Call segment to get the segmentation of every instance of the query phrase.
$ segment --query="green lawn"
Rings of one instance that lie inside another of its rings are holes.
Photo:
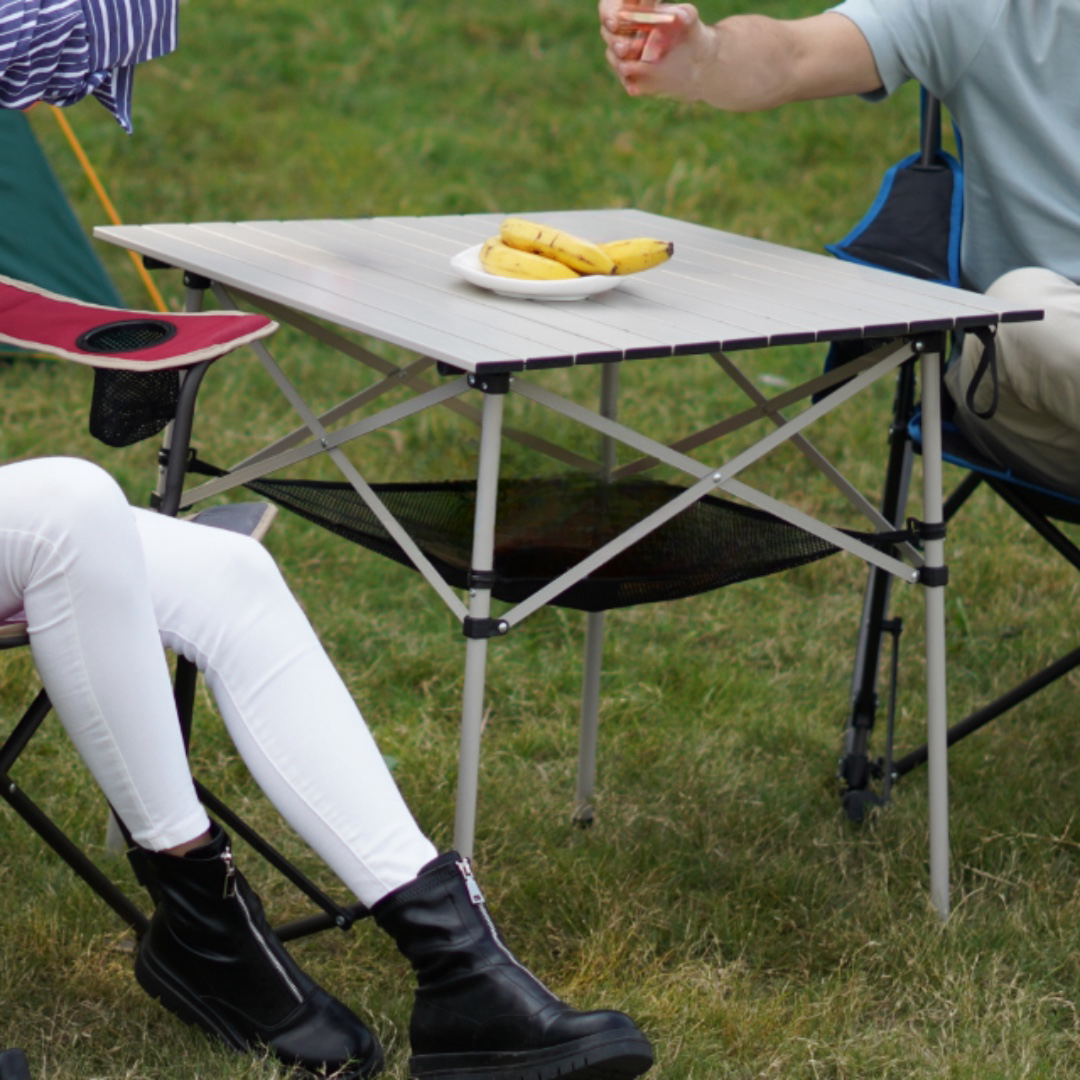
[[[950,755],[955,914],[943,927],[927,902],[925,775],[916,772],[898,787],[893,805],[860,828],[841,815],[834,769],[840,755],[864,571],[845,556],[682,602],[612,613],[606,650],[596,826],[584,832],[571,824],[583,618],[549,607],[491,650],[476,859],[492,905],[516,951],[555,989],[581,1004],[626,1008],[655,1040],[657,1080],[1068,1077],[1080,1073],[1077,776],[1080,753],[1070,678]],[[749,117],[623,97],[603,62],[592,2],[312,5],[297,0],[183,5],[181,51],[139,72],[131,139],[92,101],[67,113],[126,222],[228,220],[634,206],[816,251],[845,233],[872,200],[884,167],[917,145],[916,91],[879,107],[848,99]],[[224,1052],[147,1000],[131,978],[131,941],[112,915],[5,810],[0,810],[0,1044],[25,1047],[36,1079],[274,1077],[275,1067]],[[419,577],[282,514],[268,541],[356,695],[422,825],[444,846],[451,836],[461,685],[462,638]],[[984,493],[949,534],[949,708],[957,716],[1070,645],[1078,583]],[[17,364],[5,368],[0,459],[62,451],[104,463],[141,505],[153,480],[154,447],[109,451],[84,433],[90,375],[68,366]],[[405,1078],[410,985],[401,959],[372,925],[298,943],[299,959],[373,1024],[389,1049],[389,1077]],[[233,459],[286,419],[251,357],[237,355],[208,376],[196,439],[210,457]],[[706,357],[664,366],[624,365],[625,416],[662,430],[713,417],[733,400]],[[357,464],[372,480],[468,476],[476,439],[455,420],[435,416],[364,442]],[[105,809],[55,722],[17,774],[67,826],[100,851]],[[891,391],[884,385],[847,408],[814,441],[874,491],[884,456]],[[307,864],[237,764],[209,701],[200,699],[194,756],[201,778],[245,806]],[[899,720],[902,747],[916,742],[923,722],[920,595],[897,588],[904,625]],[[356,372],[283,331],[274,347],[332,401]],[[47,112],[31,120],[86,225],[105,221]],[[763,388],[820,368],[820,349],[786,349],[750,365]],[[32,686],[27,658],[6,656],[0,693],[11,718]],[[836,499],[792,457],[778,461],[808,506],[832,507]],[[101,250],[128,303],[148,305],[123,254]],[[244,858],[276,916],[297,910],[297,901]],[[813,14],[810,0],[773,0],[758,7],[777,15]],[[592,374],[571,384],[590,403],[596,390]],[[179,301],[178,281],[159,277],[171,304]],[[506,467],[528,469],[529,455],[513,453]],[[702,10],[716,18],[737,5],[719,2]]]

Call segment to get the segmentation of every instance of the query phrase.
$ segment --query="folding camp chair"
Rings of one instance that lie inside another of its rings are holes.
[[[272,333],[277,325],[268,318],[231,312],[170,314],[135,312],[78,301],[0,276],[0,343],[88,365],[96,370],[91,426],[117,445],[145,438],[171,424],[170,443],[174,452],[160,479],[157,503],[161,513],[176,514],[182,487],[196,396],[204,373],[215,359]],[[120,917],[139,933],[147,926],[147,916],[17,784],[10,772],[51,711],[47,693],[42,689],[0,747],[0,795]],[[285,940],[333,926],[347,927],[365,912],[361,905],[340,906],[229,807],[196,782],[199,797],[211,812],[248,843],[316,905],[318,913],[277,928]],[[260,538],[274,511],[268,504],[236,504],[205,509],[194,519],[207,526],[224,528]],[[191,662],[178,657],[174,690],[185,743],[190,739],[197,671]],[[29,642],[25,624],[0,626],[0,649],[25,647]]]
[[[828,247],[836,256],[958,285],[963,172],[959,161],[941,150],[941,110],[936,98],[922,93],[922,149],[892,168],[872,209],[846,239]],[[839,772],[844,810],[852,821],[862,821],[870,809],[888,802],[894,782],[928,760],[925,745],[898,757],[893,750],[900,619],[890,617],[890,576],[870,568],[857,641],[848,724]],[[1080,500],[1030,482],[984,457],[947,418],[942,430],[943,458],[967,473],[943,504],[946,527],[980,485],[987,486],[1079,571],[1080,550],[1054,522],[1080,523]],[[899,527],[903,522],[914,456],[921,451],[923,431],[912,370],[903,368],[898,375],[883,488],[882,513]],[[946,743],[951,746],[1013,708],[1080,665],[1080,648],[1076,648],[950,727]],[[890,654],[885,741],[882,756],[871,758],[870,741],[879,705],[878,680],[885,652]],[[902,175],[900,200],[891,197],[897,177]],[[843,361],[845,356],[830,356],[827,366]],[[860,343],[851,350],[855,355],[871,343]]]

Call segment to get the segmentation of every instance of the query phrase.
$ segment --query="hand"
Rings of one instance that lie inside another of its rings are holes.
[[[872,92],[883,85],[870,45],[852,20],[832,11],[801,19],[781,20],[759,15],[733,15],[713,25],[703,24],[695,7],[691,3],[660,4],[655,10],[676,16],[673,22],[652,27],[638,46],[633,39],[615,33],[621,0],[599,0],[603,37],[607,46],[606,58],[629,95],[658,95],[686,101],[701,101],[723,110],[745,112],[773,108],[794,101]]]
[[[663,4],[654,9],[673,16],[673,22],[654,26],[641,33],[630,36],[616,32],[618,12],[625,6],[622,0],[600,0],[601,34],[607,46],[606,59],[629,94],[636,96],[650,94],[697,100],[702,96],[701,88],[696,84],[698,72],[709,48],[707,29],[702,23],[696,8],[691,4]]]
[[[599,0],[599,11],[601,23],[601,32],[610,50],[621,59],[639,59],[648,33],[648,27],[635,28],[628,26],[623,17],[629,12],[648,12],[655,11],[658,0]]]

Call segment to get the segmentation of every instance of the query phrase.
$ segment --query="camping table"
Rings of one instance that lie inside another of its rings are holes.
[[[1009,309],[992,299],[653,214],[614,209],[528,214],[599,241],[629,236],[657,236],[675,242],[675,258],[660,268],[625,279],[615,290],[582,301],[541,303],[501,296],[465,282],[450,268],[452,256],[496,233],[501,214],[322,221],[173,224],[98,228],[95,236],[187,273],[188,307],[197,307],[208,287],[224,307],[252,304],[370,366],[385,377],[328,413],[316,415],[261,342],[255,350],[303,421],[301,427],[216,479],[185,493],[188,504],[321,453],[328,455],[461,622],[466,639],[455,844],[466,856],[472,852],[488,640],[511,630],[541,606],[706,494],[720,492],[777,516],[925,589],[931,897],[943,918],[949,911],[943,531],[926,530],[922,552],[905,543],[896,558],[742,482],[741,472],[783,443],[791,441],[879,532],[895,528],[806,440],[804,429],[909,360],[919,358],[925,419],[923,517],[931,525],[942,521],[939,381],[945,331],[1037,317],[1042,313]],[[502,439],[516,437],[606,481],[660,461],[686,475],[691,483],[678,496],[524,601],[493,618],[489,586]],[[471,577],[467,600],[448,586],[341,450],[347,442],[436,405],[446,405],[480,423]],[[748,408],[668,446],[616,420],[619,361],[674,364],[687,355],[709,355],[750,399]],[[864,337],[891,339],[863,360],[767,398],[733,360],[733,352]],[[502,424],[506,393],[521,395],[597,432],[601,438],[601,460],[593,463]],[[579,800],[591,797],[602,613],[588,616]],[[542,387],[530,374],[539,369],[602,364],[601,402],[595,411]],[[691,455],[730,431],[765,420],[759,441],[729,457]],[[332,429],[333,425],[393,386],[415,391],[406,402]],[[419,359],[399,369],[340,330],[401,347]],[[616,443],[641,453],[637,463],[616,468]],[[480,410],[456,399],[479,393]],[[419,376],[436,365],[442,381]]]

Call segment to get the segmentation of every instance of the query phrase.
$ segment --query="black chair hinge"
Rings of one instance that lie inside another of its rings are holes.
[[[942,541],[946,539],[947,531],[947,526],[945,522],[931,523],[923,522],[913,518],[908,518],[908,529],[914,539],[920,543],[928,541]]]
[[[159,448],[157,457],[159,466],[163,468],[167,468],[172,450],[166,447]],[[197,449],[193,447],[189,447],[187,451],[186,458],[185,471],[191,471],[197,459]]]

